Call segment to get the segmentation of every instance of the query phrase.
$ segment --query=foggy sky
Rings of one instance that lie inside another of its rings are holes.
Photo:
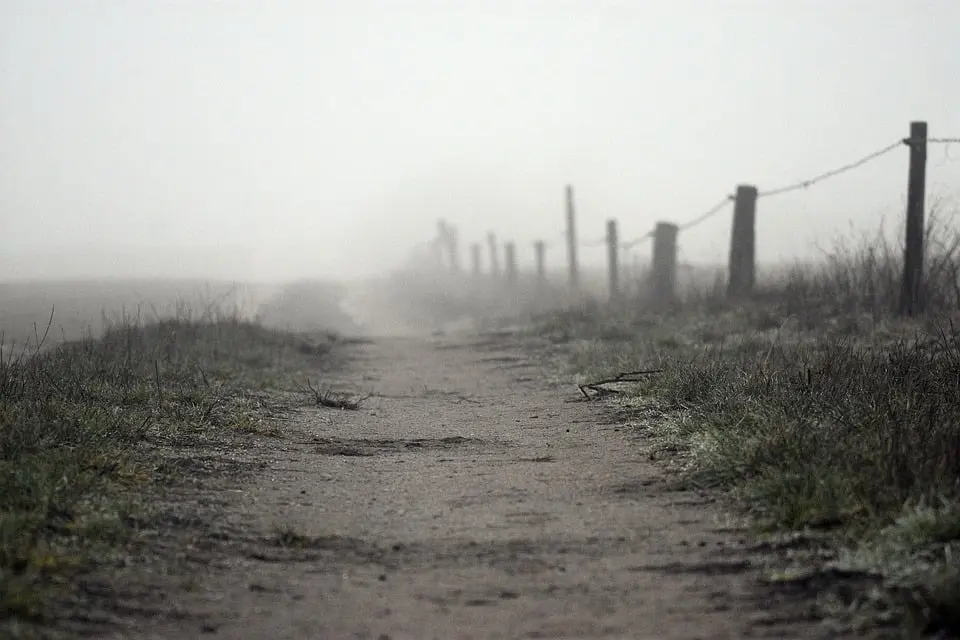
[[[563,229],[563,187],[575,186],[583,240],[600,238],[607,218],[618,218],[623,240],[644,234],[659,220],[682,223],[695,217],[743,182],[770,189],[838,167],[906,136],[910,120],[927,119],[931,136],[960,136],[960,4],[954,0],[854,0],[400,1],[0,0],[0,279],[72,275],[198,276],[266,280],[300,277],[344,277],[389,268],[404,258],[412,245],[431,236],[441,215],[457,225],[465,242],[480,240],[489,229],[518,243],[521,261],[530,261],[532,240],[557,238]],[[758,258],[764,261],[812,255],[812,240],[828,241],[841,232],[897,222],[905,198],[907,150],[903,147],[862,168],[801,192],[758,203]],[[731,217],[728,210],[680,237],[682,260],[725,262]],[[927,184],[932,194],[960,195],[960,145],[949,156],[945,147],[931,147]],[[586,262],[602,262],[602,250],[584,250]],[[558,244],[547,255],[553,265],[564,259]]]

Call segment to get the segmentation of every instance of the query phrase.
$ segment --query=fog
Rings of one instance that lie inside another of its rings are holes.
[[[563,228],[563,185],[574,184],[583,240],[601,237],[607,218],[618,218],[624,241],[647,232],[659,219],[681,223],[694,218],[742,183],[773,189],[853,161],[907,135],[910,120],[928,120],[931,136],[960,136],[960,86],[957,82],[960,3],[953,1],[830,0],[492,1],[457,2],[110,0],[0,0],[0,280],[64,277],[197,277],[273,281],[306,277],[351,278],[389,271],[405,260],[413,246],[433,236],[439,216],[458,226],[463,242],[482,241],[487,231],[517,242],[521,261],[532,261],[530,242],[558,237]],[[766,261],[815,255],[815,242],[886,221],[895,231],[906,189],[906,148],[811,188],[759,202],[757,259]],[[681,260],[725,261],[731,217],[724,212],[680,236]],[[931,146],[928,179],[931,194],[954,196],[960,186],[960,150]],[[584,262],[602,261],[602,250],[584,249]],[[552,264],[564,260],[558,244],[547,255]]]

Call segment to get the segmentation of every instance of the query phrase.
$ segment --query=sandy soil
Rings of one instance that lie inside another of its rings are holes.
[[[758,585],[742,533],[728,526],[711,497],[672,489],[638,433],[618,427],[596,403],[580,402],[574,384],[555,385],[509,338],[389,338],[349,347],[355,353],[341,381],[357,390],[376,393],[359,411],[305,410],[289,425],[291,436],[248,451],[243,464],[259,464],[262,470],[238,488],[227,481],[197,489],[224,502],[217,521],[189,542],[198,559],[191,565],[191,584],[162,593],[130,629],[112,638],[369,638],[373,639],[536,638],[805,638],[825,636],[824,629],[805,614],[806,605],[778,596]]]

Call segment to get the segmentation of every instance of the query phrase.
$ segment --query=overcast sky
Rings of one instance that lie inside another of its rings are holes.
[[[457,225],[465,241],[480,240],[489,229],[518,242],[521,261],[531,261],[531,241],[558,237],[563,228],[563,187],[575,185],[583,240],[601,237],[607,217],[618,218],[624,240],[644,233],[659,220],[685,223],[744,182],[766,189],[804,179],[857,159],[907,135],[910,120],[927,119],[931,136],[960,136],[960,3],[955,0],[864,0],[404,1],[0,0],[0,279],[58,275],[194,275],[268,280],[306,276],[342,277],[390,267],[431,234],[440,215]],[[905,146],[857,170],[804,191],[758,203],[758,257],[765,261],[809,255],[814,241],[827,242],[838,233],[898,221],[905,195],[907,155]],[[682,260],[726,260],[730,209],[680,236]],[[959,144],[951,157],[944,146],[930,148],[930,192],[955,196],[960,190]],[[552,263],[564,260],[559,244],[547,256]],[[602,250],[589,250],[584,259],[602,261]]]

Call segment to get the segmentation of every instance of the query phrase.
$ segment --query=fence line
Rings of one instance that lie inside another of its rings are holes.
[[[759,192],[757,197],[769,197],[797,190],[808,188],[820,182],[860,167],[891,152],[906,142],[903,139],[886,146],[856,161],[806,180],[800,181],[790,185],[769,190]]]
[[[720,212],[727,204],[727,203],[735,200],[735,196],[731,195],[727,195],[713,207],[704,213],[690,221],[679,226],[679,230],[682,231],[692,228],[696,226]]]
[[[582,247],[589,248],[597,247],[607,245],[607,240],[606,236],[597,239],[585,241],[582,241],[578,244]]]
[[[654,236],[654,231],[651,231],[643,235],[630,241],[620,243],[620,248],[624,250],[629,250]]]
[[[579,269],[576,249],[607,246],[608,269],[620,270],[618,251],[628,251],[649,240],[653,240],[655,290],[660,298],[672,297],[675,279],[677,235],[689,230],[722,212],[730,201],[734,203],[733,221],[728,278],[728,296],[750,295],[754,286],[756,200],[809,188],[822,182],[857,169],[906,145],[910,152],[909,164],[906,245],[901,312],[909,314],[922,310],[923,302],[919,295],[922,274],[924,213],[927,149],[930,144],[960,144],[960,137],[928,137],[926,122],[912,122],[909,137],[899,139],[849,163],[809,178],[772,189],[759,190],[751,185],[742,184],[737,187],[736,194],[727,195],[710,209],[682,224],[659,222],[649,232],[627,241],[620,241],[616,220],[607,220],[607,233],[601,238],[580,241],[576,239],[576,221],[572,186],[566,185],[566,230],[549,241],[538,240],[533,243],[537,256],[538,281],[545,281],[544,251],[562,241],[567,245],[570,287],[575,290],[579,287]],[[455,230],[445,221],[440,221],[437,251],[448,250],[452,270],[459,270]],[[491,231],[488,235],[491,255],[491,270],[495,276],[501,271],[497,258],[495,236]],[[608,279],[611,299],[619,296],[618,274],[610,273]],[[511,243],[508,252],[515,254]],[[479,268],[475,259],[474,270]]]

